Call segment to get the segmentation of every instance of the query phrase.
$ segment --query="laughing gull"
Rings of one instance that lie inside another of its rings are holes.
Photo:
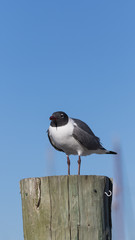
[[[80,156],[84,156],[89,155],[93,153],[102,154],[118,154],[115,152],[106,150],[101,144],[99,138],[94,135],[94,134],[87,124],[82,121],[78,119],[70,118],[65,112],[59,111],[58,112],[54,112],[50,118],[51,122],[48,131],[48,137],[52,145],[56,150],[61,151],[66,153],[67,157],[68,171],[68,175],[70,175],[70,162],[69,155],[78,155],[79,157],[78,162],[78,175],[80,175],[80,170],[81,158]]]

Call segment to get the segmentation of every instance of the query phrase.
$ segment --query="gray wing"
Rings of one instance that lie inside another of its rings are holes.
[[[74,122],[78,125],[78,127],[82,129],[86,132],[93,136],[96,136],[94,134],[87,124],[82,121],[81,120],[72,118]]]
[[[83,146],[89,150],[91,150],[104,149],[101,144],[99,138],[95,136],[91,129],[89,128],[87,124],[86,124],[80,120],[77,119],[73,119],[76,124],[75,126],[74,124],[73,136],[76,140],[82,144]]]
[[[52,141],[49,135],[49,130],[47,130],[48,137],[51,144],[56,150],[64,152],[63,151],[63,150],[56,147]]]

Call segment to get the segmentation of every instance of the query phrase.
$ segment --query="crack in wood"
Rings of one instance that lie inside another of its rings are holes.
[[[79,222],[77,226],[77,240],[79,240],[79,234],[80,220],[80,208],[79,195],[79,181],[78,183],[79,178],[78,176],[77,180],[77,184],[78,194],[78,204],[79,218]]]
[[[50,230],[51,240],[52,238],[52,204],[51,193],[50,180],[48,176],[48,183],[49,189],[50,203]]]
[[[36,198],[36,203],[35,203],[37,210],[39,208],[41,200],[41,179],[40,178],[36,178],[35,180],[35,184]]]
[[[67,182],[68,196],[68,225],[70,233],[70,240],[71,240],[71,225],[70,212],[70,198],[69,193],[70,195],[69,190],[69,176],[67,176]]]

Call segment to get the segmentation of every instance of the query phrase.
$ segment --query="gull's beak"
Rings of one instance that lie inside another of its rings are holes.
[[[51,115],[49,119],[52,120],[56,120],[56,119],[52,114],[52,117]]]

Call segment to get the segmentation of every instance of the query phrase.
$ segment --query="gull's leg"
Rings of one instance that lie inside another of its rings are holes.
[[[68,170],[68,175],[70,175],[70,160],[68,155],[67,154],[67,158]]]
[[[78,175],[80,175],[80,171],[81,159],[79,155],[78,164]]]

